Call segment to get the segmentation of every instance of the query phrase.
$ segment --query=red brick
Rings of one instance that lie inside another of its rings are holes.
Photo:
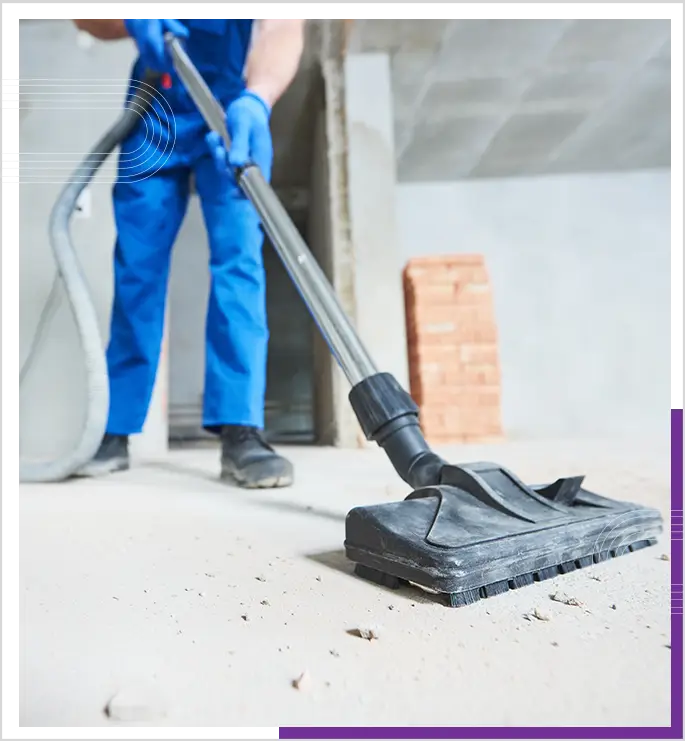
[[[427,274],[434,274],[436,268],[462,267],[474,265],[479,266],[484,265],[484,256],[477,254],[449,254],[451,255],[426,256],[413,258],[405,267],[404,272],[405,275]]]
[[[490,386],[499,386],[500,380],[500,374],[499,367],[495,365],[460,365],[445,367],[441,373],[441,381],[444,386],[471,386],[475,387]]]
[[[483,258],[478,255],[452,255],[413,259],[405,269],[403,276],[411,394],[420,408],[420,419],[424,433],[429,440],[475,440],[501,435],[500,406],[500,372],[497,354],[497,331],[491,290]]]
[[[495,343],[473,343],[466,345],[462,345],[459,349],[460,358],[464,363],[475,364],[494,364],[498,362],[498,358],[497,347]]]

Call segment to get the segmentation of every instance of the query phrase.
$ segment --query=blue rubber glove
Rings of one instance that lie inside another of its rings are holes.
[[[273,147],[269,122],[271,111],[270,107],[257,93],[246,91],[228,106],[226,113],[226,124],[231,143],[229,151],[226,151],[223,141],[218,133],[212,131],[207,135],[206,140],[217,169],[231,179],[234,179],[233,171],[252,163],[258,167],[266,180],[270,180],[273,161]]]
[[[148,69],[159,72],[171,72],[173,66],[172,61],[167,51],[164,41],[164,34],[168,31],[180,38],[188,38],[188,29],[176,19],[129,19],[124,21],[125,28],[137,45],[141,60]]]

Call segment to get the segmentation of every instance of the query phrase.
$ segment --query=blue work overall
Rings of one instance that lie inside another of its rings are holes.
[[[151,110],[122,145],[113,197],[117,236],[114,260],[115,293],[107,354],[110,388],[110,409],[107,433],[126,436],[142,431],[156,376],[162,340],[171,251],[185,215],[189,196],[189,175],[193,173],[209,241],[211,285],[206,320],[206,349],[203,427],[216,433],[222,425],[263,426],[268,334],[262,253],[263,239],[258,216],[252,205],[217,171],[204,138],[209,129],[175,73],[171,73],[169,89],[161,89]],[[182,20],[190,32],[185,51],[225,109],[244,89],[243,71],[252,34],[252,20]],[[139,59],[133,67],[129,95],[145,74]]]

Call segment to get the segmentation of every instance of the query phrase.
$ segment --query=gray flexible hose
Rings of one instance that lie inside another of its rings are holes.
[[[98,324],[98,317],[72,243],[70,233],[70,220],[76,208],[79,197],[112,151],[125,139],[148,110],[157,90],[153,88],[157,75],[147,75],[136,88],[118,120],[101,138],[76,169],[62,190],[52,210],[49,223],[49,236],[59,275],[64,284],[66,293],[77,328],[86,368],[87,401],[86,416],[80,439],[74,449],[63,457],[53,461],[32,461],[20,460],[20,482],[27,483],[64,481],[92,459],[99,447],[105,432],[109,410],[109,384],[105,352]]]

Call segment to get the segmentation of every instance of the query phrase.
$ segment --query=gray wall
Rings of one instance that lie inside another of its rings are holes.
[[[310,209],[306,239],[310,248],[317,258],[320,266],[330,281],[333,271],[332,236],[331,232],[330,175],[328,143],[326,127],[326,114],[322,103],[316,114],[312,164],[310,175]],[[314,373],[317,380],[315,395],[315,424],[319,443],[333,444],[337,436],[334,397],[333,366],[328,347],[320,332],[315,331],[313,338],[313,351]]]
[[[56,271],[47,231],[49,213],[62,185],[83,155],[120,113],[133,49],[128,43],[96,44],[87,49],[78,48],[76,29],[67,21],[20,22],[21,125],[20,130],[21,165],[20,210],[20,357],[24,362]],[[85,408],[84,370],[76,330],[62,290],[59,306],[47,330],[43,344],[20,392],[20,443],[23,456],[48,456],[67,450],[77,441]],[[114,233],[111,209],[111,190],[115,161],[113,157],[105,166],[93,185],[91,218],[73,221],[73,238],[98,311],[103,339],[107,339],[112,286],[112,256]],[[97,105],[83,88],[73,86],[75,80],[99,82]],[[73,83],[68,87],[52,88],[59,80]],[[31,82],[30,78],[43,78],[45,83]],[[55,90],[65,93],[61,98],[54,95]]]
[[[398,186],[398,216],[404,260],[416,255],[458,252],[485,254],[494,289],[503,376],[503,423],[509,437],[637,435],[650,437],[668,433],[670,381],[670,170],[620,174],[573,175]]]
[[[389,60],[386,54],[349,54],[345,60],[345,110],[347,133],[347,152],[348,194],[351,234],[354,250],[356,313],[356,329],[369,349],[378,368],[393,374],[405,388],[408,383],[406,339],[403,323],[388,323],[377,310],[378,305],[390,316],[402,316],[404,309],[402,285],[397,276],[402,267],[397,242],[395,153],[391,77]]]
[[[351,230],[348,170],[348,147],[345,99],[345,77],[341,55],[332,52],[327,41],[322,67],[322,96],[312,114],[316,117],[314,130],[312,166],[310,173],[310,206],[307,238],[312,251],[335,290],[338,300],[352,323],[357,321],[355,253]],[[348,400],[349,384],[317,330],[314,340],[314,370],[316,377],[316,422],[319,442],[344,447],[356,447],[363,437]],[[335,29],[329,26],[327,32]]]

